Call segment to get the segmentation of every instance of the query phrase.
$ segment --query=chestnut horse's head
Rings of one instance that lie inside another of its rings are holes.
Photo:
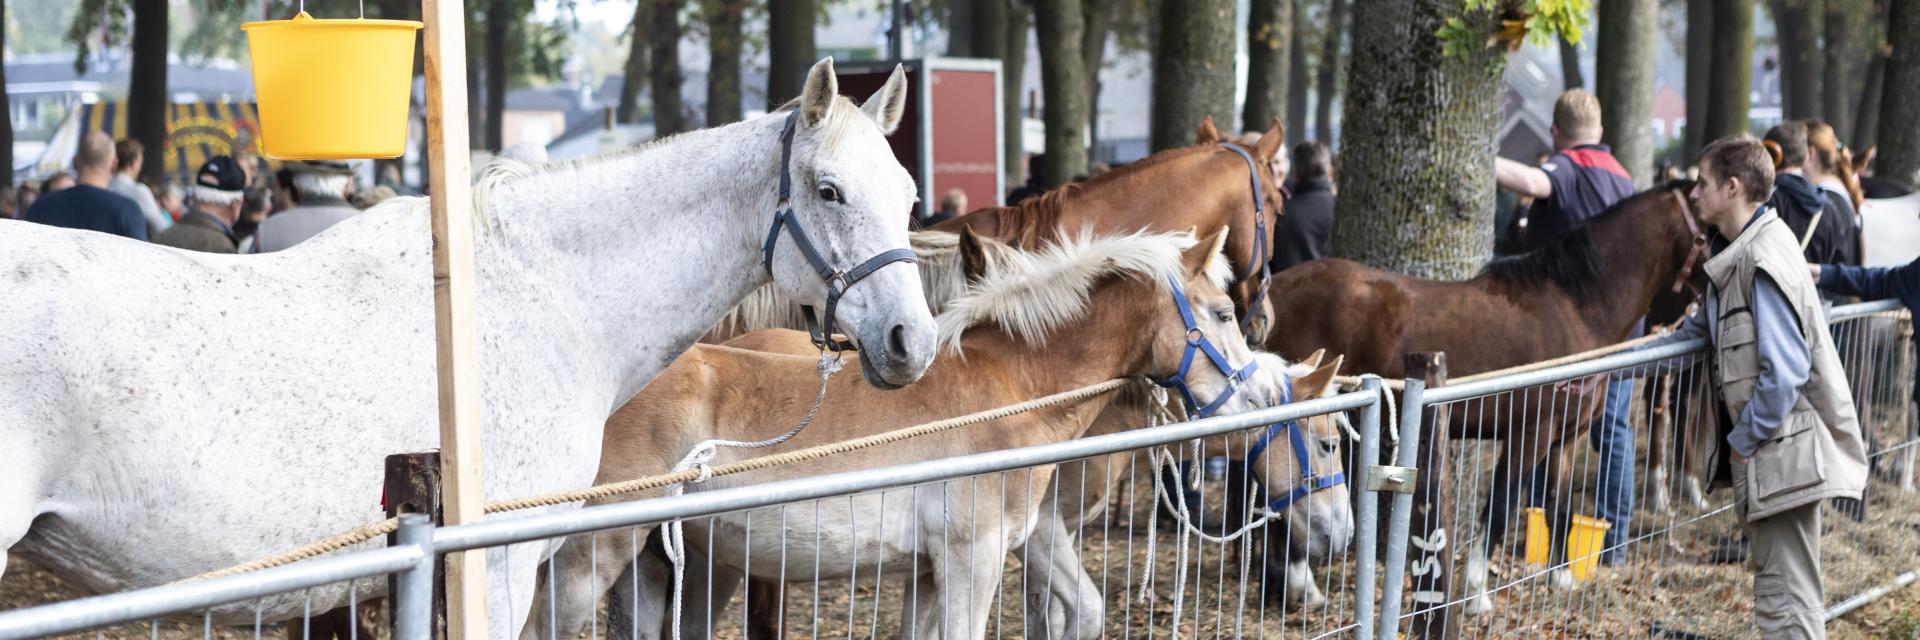
[[[1226,253],[1236,270],[1230,291],[1242,320],[1241,329],[1254,344],[1263,343],[1272,323],[1271,301],[1266,299],[1274,241],[1275,228],[1284,208],[1279,167],[1284,148],[1284,124],[1276,117],[1265,132],[1251,132],[1239,137],[1222,136],[1208,115],[1197,129],[1197,146],[1218,148],[1218,155],[1238,160],[1242,167],[1224,169],[1214,174],[1215,180],[1204,183],[1218,188],[1243,191],[1247,197],[1237,202],[1229,200],[1227,222],[1238,237]],[[1230,164],[1214,159],[1208,166]]]

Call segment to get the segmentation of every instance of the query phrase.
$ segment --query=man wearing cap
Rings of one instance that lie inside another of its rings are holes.
[[[233,226],[240,216],[244,201],[246,177],[239,165],[229,156],[219,156],[211,159],[201,167],[187,194],[188,211],[172,226],[155,237],[155,243],[182,249],[215,253],[237,253]]]
[[[284,167],[292,173],[294,206],[270,217],[260,225],[253,237],[251,253],[264,253],[282,250],[299,243],[360,212],[347,201],[352,193],[353,168],[345,162],[329,161],[287,162]]]

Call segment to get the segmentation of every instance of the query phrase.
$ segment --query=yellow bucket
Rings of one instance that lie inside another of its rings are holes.
[[[405,150],[415,33],[424,23],[413,21],[353,19],[315,19],[303,11],[292,19],[246,23],[240,27],[248,34],[264,151],[270,158],[325,160],[399,157]]]
[[[1567,542],[1572,574],[1577,580],[1587,580],[1594,574],[1599,556],[1604,547],[1604,535],[1612,525],[1603,519],[1574,515],[1571,529],[1568,533]],[[1547,563],[1550,552],[1550,532],[1543,509],[1536,507],[1525,508],[1527,520],[1525,562],[1534,565],[1543,565]]]

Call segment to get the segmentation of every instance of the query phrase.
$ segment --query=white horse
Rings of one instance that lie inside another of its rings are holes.
[[[0,220],[0,460],[0,546],[95,591],[155,586],[270,555],[379,519],[383,456],[436,447],[437,412],[429,223],[424,200],[410,199],[379,206],[289,251],[253,257],[188,253],[99,234]],[[811,69],[793,119],[785,111],[598,159],[533,167],[508,161],[476,187],[476,296],[485,498],[495,500],[582,487],[594,479],[605,420],[746,295],[771,278],[793,298],[823,305],[829,292],[791,230],[782,230],[766,270],[761,259],[784,170],[792,175],[791,221],[838,271],[907,244],[908,213],[917,189],[883,139],[900,121],[907,89],[900,70],[862,107],[838,96],[830,59]],[[936,332],[912,263],[890,263],[848,289],[836,313],[861,350],[869,382],[888,387],[913,383],[932,362]],[[531,602],[535,567],[559,542],[488,550],[489,634],[513,638]],[[258,610],[269,621],[300,615],[303,593],[262,599]],[[313,612],[345,605],[347,587],[312,589]],[[239,603],[212,612],[219,622],[253,621],[256,607]],[[363,598],[384,591],[384,580],[360,581]],[[783,167],[783,129],[791,125],[791,160]]]

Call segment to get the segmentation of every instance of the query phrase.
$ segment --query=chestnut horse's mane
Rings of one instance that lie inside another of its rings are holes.
[[[1056,239],[1061,228],[1060,222],[1067,209],[1067,198],[1085,188],[1128,179],[1150,167],[1218,148],[1217,144],[1199,144],[1159,152],[1081,182],[1066,184],[1000,210],[1001,221],[1017,223],[1019,229],[1018,233],[1008,238],[1009,243],[1019,247],[1031,248]]]

